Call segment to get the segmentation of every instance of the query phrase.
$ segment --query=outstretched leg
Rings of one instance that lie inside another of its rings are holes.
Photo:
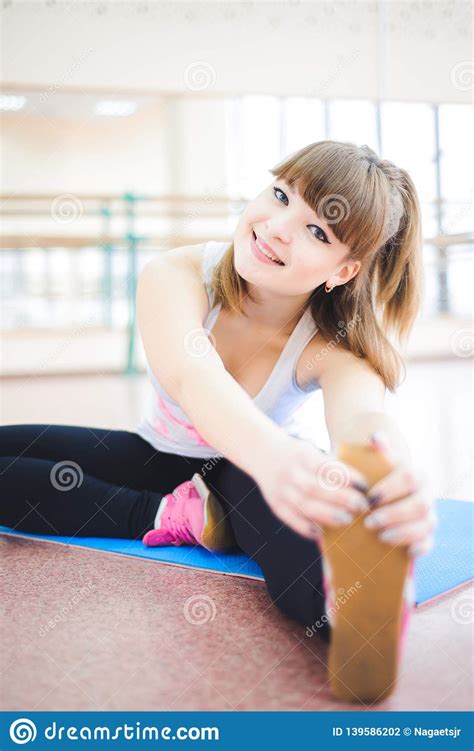
[[[328,640],[331,629],[325,618],[320,622],[325,613],[325,600],[322,582],[322,568],[320,551],[316,543],[300,536],[275,516],[266,502],[258,486],[250,476],[223,458],[202,478],[221,503],[229,517],[238,546],[261,566],[269,594],[274,604],[288,616],[311,630],[318,623],[317,632],[323,639]]]

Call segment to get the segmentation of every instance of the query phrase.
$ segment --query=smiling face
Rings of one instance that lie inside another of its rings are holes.
[[[326,281],[331,285],[342,284],[355,276],[360,267],[360,263],[350,259],[350,249],[336,238],[331,228],[332,221],[325,221],[305,202],[296,189],[290,187],[283,179],[276,179],[245,207],[234,234],[234,263],[237,272],[249,283],[284,295],[310,295],[312,291]],[[268,255],[278,258],[280,263],[269,259]],[[258,245],[266,252],[266,256],[259,250]]]

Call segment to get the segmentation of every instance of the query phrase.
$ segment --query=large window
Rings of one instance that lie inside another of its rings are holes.
[[[440,174],[441,200],[441,228],[444,235],[457,235],[472,231],[473,215],[474,183],[472,175],[472,166],[474,159],[474,149],[472,135],[474,123],[473,118],[474,109],[468,105],[440,105],[439,110]],[[446,262],[446,278],[445,285],[450,311],[455,314],[470,316],[472,312],[472,275],[473,267],[472,250],[469,243],[458,242],[449,247]]]
[[[439,110],[440,168],[441,172],[442,208],[442,228],[445,233],[455,233],[466,232],[472,229],[472,213],[474,193],[474,183],[472,171],[472,165],[474,161],[474,148],[472,134],[474,130],[474,109],[468,105],[440,105]]]
[[[423,218],[423,232],[425,237],[433,237],[438,231],[435,210],[436,191],[435,132],[435,114],[433,106],[417,103],[384,102],[381,106],[381,125],[382,157],[387,158],[408,171],[414,182],[420,198]]]
[[[289,97],[284,100],[283,111],[283,149],[285,155],[296,151],[316,141],[325,140],[325,109],[322,102],[313,98]]]
[[[361,100],[336,100],[328,103],[329,138],[338,141],[349,141],[361,145],[365,144],[377,151],[378,147],[376,127],[376,112],[374,103]]]
[[[249,198],[261,192],[273,178],[268,170],[276,164],[283,152],[281,139],[282,133],[282,105],[279,97],[267,96],[244,96],[238,99],[231,100],[229,104],[228,124],[229,136],[227,144],[229,175],[229,186],[231,194],[241,195]]]

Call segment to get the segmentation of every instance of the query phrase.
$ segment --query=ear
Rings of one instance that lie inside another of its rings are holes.
[[[359,271],[361,266],[361,262],[355,260],[353,261],[349,261],[344,264],[338,272],[333,278],[337,279],[340,284],[343,284],[349,281],[356,276]]]

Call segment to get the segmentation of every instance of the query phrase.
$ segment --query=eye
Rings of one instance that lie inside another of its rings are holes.
[[[318,232],[318,234],[313,235],[318,239],[325,243],[331,244],[327,237],[325,232],[319,226],[315,225],[309,225],[310,227],[314,227]]]
[[[280,202],[281,202],[277,195],[277,193],[279,193],[285,197],[286,201],[288,201],[288,199],[286,195],[282,190],[275,186],[273,189],[275,195]],[[287,203],[286,205],[288,205]]]
[[[313,236],[317,239],[324,243],[331,244],[327,237],[327,236],[323,229],[317,225],[308,225],[308,227],[313,228],[317,231]],[[274,195],[281,204],[282,201],[277,194],[282,195],[287,202],[283,205],[288,205],[288,198],[284,192],[278,187],[274,185],[273,189]]]

